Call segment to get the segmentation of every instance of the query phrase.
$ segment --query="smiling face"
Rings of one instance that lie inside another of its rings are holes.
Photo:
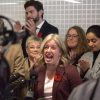
[[[25,9],[26,11],[26,16],[27,20],[30,19],[34,19],[35,23],[36,21],[37,23],[42,16],[43,12],[42,10],[38,11],[36,10],[34,6],[30,6]]]
[[[28,44],[27,49],[28,57],[30,58],[34,58],[34,57],[39,55],[40,53],[40,47],[41,43],[38,41],[30,41]]]
[[[72,49],[77,47],[78,43],[78,34],[75,29],[72,28],[71,31],[70,29],[67,35],[67,42],[66,40],[68,47]]]
[[[47,65],[57,66],[59,62],[61,55],[61,50],[60,49],[54,40],[51,40],[49,41],[45,44],[43,53],[44,57],[44,60]]]
[[[86,35],[86,36],[89,47],[90,45],[91,51],[95,52],[93,51],[97,51],[100,50],[100,38],[97,37],[94,33],[90,32]]]

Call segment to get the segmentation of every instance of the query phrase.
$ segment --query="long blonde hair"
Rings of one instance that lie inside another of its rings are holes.
[[[45,63],[44,60],[43,56],[44,48],[45,44],[49,41],[54,40],[60,49],[62,53],[61,57],[60,62],[62,62],[63,65],[69,62],[67,61],[66,57],[66,53],[67,55],[66,50],[66,49],[65,45],[63,41],[58,34],[51,34],[53,33],[49,34],[50,35],[46,36],[41,45],[41,46],[40,50],[42,55],[39,61],[39,63],[44,64]]]
[[[33,36],[32,36],[28,37],[28,39],[26,41],[26,48],[27,48],[29,43],[31,42],[38,41],[36,42],[41,42],[42,44],[42,38],[39,38],[35,36],[36,37]]]

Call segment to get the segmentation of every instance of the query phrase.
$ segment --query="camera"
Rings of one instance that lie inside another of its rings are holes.
[[[25,78],[21,75],[17,73],[18,74],[15,74],[11,75],[8,83],[5,88],[4,97],[5,95],[5,100],[15,100],[16,97],[16,100],[20,100],[17,98],[20,98],[19,94],[20,96],[20,91],[23,86],[24,86],[25,82]],[[13,98],[15,99],[12,99]]]

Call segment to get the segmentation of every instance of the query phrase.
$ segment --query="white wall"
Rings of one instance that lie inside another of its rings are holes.
[[[44,15],[45,19],[46,19],[52,24],[58,27],[60,31],[60,35],[61,35],[63,39],[64,37],[66,32],[69,27],[74,25],[78,25],[82,27],[85,31],[90,25],[95,24],[100,24],[100,0],[75,0],[81,2],[79,3],[70,3],[64,0],[38,0],[41,1],[44,5],[44,9],[45,13]],[[20,20],[24,25],[25,20],[24,9],[23,5],[25,0],[0,0],[0,4],[2,2],[17,2],[17,4],[15,5],[0,5],[0,14],[6,15],[7,16],[15,20]]]

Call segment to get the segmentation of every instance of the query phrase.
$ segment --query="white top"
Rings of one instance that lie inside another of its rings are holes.
[[[45,97],[43,97],[47,100],[52,100],[52,90],[53,86],[54,78],[50,79],[52,80],[48,79],[47,75],[46,74],[45,80],[44,89],[44,93]]]

